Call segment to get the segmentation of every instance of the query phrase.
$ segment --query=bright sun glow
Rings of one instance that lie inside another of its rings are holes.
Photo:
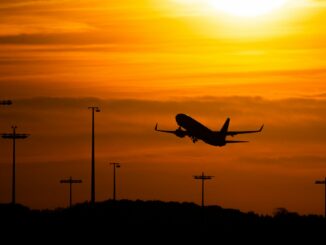
[[[237,16],[246,17],[253,17],[265,14],[270,12],[284,5],[287,1],[288,0],[206,0],[205,2],[215,9],[220,10],[229,14]]]

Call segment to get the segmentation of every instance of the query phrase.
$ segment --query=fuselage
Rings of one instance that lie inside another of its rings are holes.
[[[179,126],[183,128],[187,131],[187,135],[193,139],[193,141],[199,139],[204,141],[205,143],[216,146],[223,146],[226,144],[225,139],[225,135],[221,135],[220,133],[212,131],[197,121],[187,115],[183,114],[177,114],[176,117],[176,121]]]

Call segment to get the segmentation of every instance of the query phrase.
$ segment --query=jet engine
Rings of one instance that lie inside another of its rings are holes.
[[[179,128],[175,131],[175,135],[178,137],[182,138],[186,136],[187,135],[186,131],[184,131],[180,128]]]

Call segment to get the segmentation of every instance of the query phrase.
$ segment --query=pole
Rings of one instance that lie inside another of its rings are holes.
[[[72,178],[70,175],[69,181],[70,179],[69,183],[70,187],[70,196],[69,205],[71,209],[72,206],[72,186],[73,180],[72,182]]]
[[[201,202],[202,210],[202,218],[201,216],[202,222],[202,227],[205,227],[205,217],[204,210],[205,212],[204,206],[205,208],[204,197],[205,192],[204,188],[205,188],[204,182],[207,180],[209,180],[213,178],[215,176],[209,176],[204,174],[204,172],[202,172],[202,175],[194,176],[192,177],[197,180],[201,180],[202,182],[202,204]]]
[[[92,106],[94,107],[89,107],[87,108],[92,110],[92,137],[91,152],[92,150],[91,157],[91,203],[94,204],[95,202],[95,126],[94,124],[95,112],[100,112],[100,109],[97,107]]]
[[[203,178],[202,179],[202,208],[204,208],[204,173],[202,173]]]
[[[120,164],[116,162],[113,162],[109,164],[113,165],[113,200],[115,203],[116,199],[116,168],[120,168]]]
[[[322,180],[319,180],[315,181],[315,184],[323,184],[325,189],[325,200],[324,203],[325,201],[324,206],[325,204],[324,211],[324,216],[326,219],[326,178],[325,176],[324,180],[320,181]]]
[[[116,166],[117,165],[113,164],[114,175],[113,178],[113,201],[116,201]]]
[[[204,184],[205,180],[209,180],[213,178],[215,176],[208,176],[203,173],[205,172],[202,172],[202,175],[197,176],[193,176],[193,178],[197,180],[201,180],[202,182],[202,206],[204,209],[205,204],[204,206],[204,188],[205,188]]]
[[[72,189],[72,185],[76,183],[82,183],[82,180],[78,179],[74,179],[70,176],[68,179],[64,179],[60,180],[60,183],[69,184],[69,206],[71,209],[72,205],[72,198],[73,194]]]
[[[11,133],[0,134],[0,136],[4,139],[8,139],[13,140],[13,153],[12,151],[13,156],[12,163],[13,161],[12,170],[12,204],[16,204],[16,139],[25,139],[30,135],[28,134],[17,134],[16,132],[17,126],[12,126],[13,132]]]
[[[326,217],[326,176],[324,180],[325,192],[325,204],[324,202],[325,208],[324,213],[325,219]]]
[[[94,106],[92,109],[92,156],[91,173],[91,203],[94,204],[95,202],[95,151],[94,153],[95,146],[94,137],[95,139],[94,132],[95,134],[94,119]]]
[[[16,126],[12,126],[13,132],[13,158],[12,181],[12,204],[15,205],[16,203],[16,159],[15,155],[16,147]]]

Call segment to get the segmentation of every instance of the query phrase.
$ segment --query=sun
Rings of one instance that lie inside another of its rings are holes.
[[[213,8],[217,10],[222,11],[229,14],[234,16],[245,17],[254,17],[263,15],[268,13],[285,5],[288,0],[206,0],[205,2]]]

